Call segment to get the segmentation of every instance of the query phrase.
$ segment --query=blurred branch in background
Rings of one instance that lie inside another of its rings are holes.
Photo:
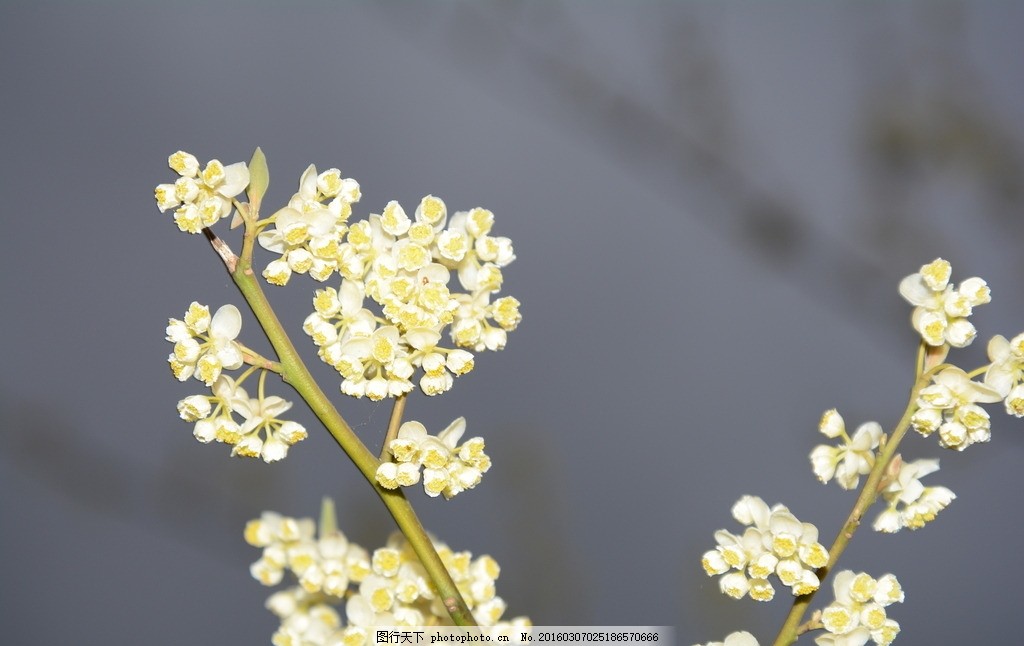
[[[619,50],[588,23],[591,16],[582,5],[506,3],[451,7],[445,19],[432,25],[391,7],[381,6],[389,24],[405,29],[404,37],[421,40],[425,48],[448,48],[440,53],[498,93],[519,101],[551,101],[547,114],[562,131],[581,137],[610,158],[624,174],[633,175],[659,191],[667,202],[678,203],[680,217],[698,217],[762,259],[768,267],[816,301],[845,314],[869,311],[877,314],[863,321],[873,337],[891,348],[904,339],[903,331],[882,322],[902,317],[902,304],[890,293],[873,287],[891,278],[892,258],[901,258],[899,271],[909,270],[958,242],[941,238],[958,227],[927,228],[934,205],[923,196],[936,186],[970,184],[971,197],[953,217],[967,228],[980,213],[998,222],[1005,240],[1008,228],[1020,234],[1021,144],[1004,131],[986,101],[981,82],[969,64],[962,7],[922,5],[908,7],[919,51],[903,51],[906,33],[890,11],[846,13],[863,54],[855,63],[863,84],[863,117],[854,127],[850,156],[860,168],[859,205],[837,204],[831,212],[806,212],[799,193],[808,184],[779,187],[757,165],[756,147],[744,134],[728,89],[731,79],[719,60],[728,39],[719,38],[726,9],[702,6],[661,5],[643,15],[654,20],[647,61]],[[822,226],[852,213],[853,226]],[[814,92],[814,88],[779,88],[787,92]],[[621,59],[631,60],[634,68],[622,68]]]
[[[264,470],[212,469],[195,469],[195,455],[186,450],[167,457],[156,474],[114,450],[114,442],[109,446],[90,441],[90,435],[67,420],[57,418],[44,405],[26,401],[22,398],[0,397],[3,403],[2,428],[17,429],[0,459],[0,465],[46,485],[53,492],[80,507],[95,512],[98,516],[144,527],[159,527],[161,532],[189,542],[226,560],[247,563],[252,555],[238,549],[245,520],[260,515],[262,501],[273,497],[278,484],[275,475]],[[224,523],[223,518],[235,518],[235,523]]]
[[[865,72],[870,76],[864,99],[860,159],[864,195],[863,230],[857,233],[888,257],[910,250],[956,244],[941,238],[942,228],[927,225],[945,216],[964,218],[1000,232],[998,236],[1019,239],[1024,233],[1024,220],[1020,216],[1023,171],[1020,144],[1002,124],[971,57],[964,7],[952,4],[922,6],[917,13],[923,28],[916,38],[896,38],[888,24],[865,17],[859,52]],[[943,203],[943,187],[968,191],[971,203]],[[1011,253],[1017,272],[1024,271],[1024,259]],[[972,209],[966,213],[954,212],[965,206]]]

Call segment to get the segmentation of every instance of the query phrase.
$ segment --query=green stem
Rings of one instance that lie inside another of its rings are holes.
[[[455,624],[462,626],[476,626],[474,618],[409,502],[400,490],[392,491],[383,489],[376,481],[376,470],[380,463],[358,437],[330,401],[313,377],[299,355],[267,299],[252,269],[252,255],[255,239],[254,214],[246,222],[241,256],[225,255],[226,245],[207,229],[205,233],[216,251],[223,259],[233,280],[255,315],[279,358],[281,378],[296,390],[382,500],[423,565],[442,599],[445,607]]]
[[[386,460],[392,460],[392,456],[389,446],[392,440],[397,438],[407,400],[407,395],[403,394],[396,398],[393,407],[387,431],[381,451],[380,458],[382,462]]]
[[[931,382],[932,376],[946,365],[942,364],[931,368],[919,376],[911,391],[909,401],[903,415],[883,447],[872,468],[849,515],[829,549],[829,562],[815,573],[822,583],[837,563],[858,528],[865,513],[877,499],[882,489],[882,481],[901,441],[910,427],[910,421],[917,408],[918,393]],[[788,646],[796,641],[802,618],[815,595],[817,591],[796,598],[790,611],[774,642],[774,646]]]

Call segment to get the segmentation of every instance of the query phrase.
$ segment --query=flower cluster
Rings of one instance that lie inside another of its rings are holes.
[[[401,425],[396,439],[390,442],[388,448],[395,461],[381,463],[376,473],[377,482],[388,489],[414,485],[421,480],[421,468],[424,489],[429,496],[436,497],[442,493],[447,500],[464,490],[474,488],[491,465],[490,459],[484,451],[484,440],[480,437],[474,437],[458,445],[466,427],[465,418],[459,417],[435,437],[428,434],[425,427],[420,422],[410,421]]]
[[[318,537],[313,520],[288,518],[266,511],[259,519],[248,522],[244,536],[248,543],[263,550],[262,557],[250,566],[254,577],[266,586],[278,585],[288,570],[298,579],[298,585],[275,593],[267,599],[267,607],[282,621],[271,642],[277,646],[304,645],[359,646],[374,644],[374,628],[380,626],[452,625],[443,603],[411,548],[400,534],[393,535],[386,546],[370,552],[348,540],[343,533],[322,521]],[[445,544],[434,541],[435,547],[478,623],[490,627],[530,627],[529,620],[523,617],[501,622],[507,604],[496,593],[495,582],[501,572],[497,562],[488,555],[473,558],[469,552],[454,552]]]
[[[891,482],[881,492],[889,507],[880,514],[873,525],[874,530],[893,534],[903,528],[918,529],[934,519],[937,513],[949,505],[956,497],[952,491],[945,487],[925,487],[920,482],[920,478],[939,470],[939,460],[923,459],[903,464],[900,457],[896,456],[900,469]]]
[[[834,408],[823,414],[819,424],[819,431],[830,438],[843,437],[843,444],[839,446],[820,445],[814,448],[810,455],[813,471],[822,483],[826,483],[834,477],[842,488],[848,490],[855,488],[859,482],[859,476],[869,473],[875,461],[875,452],[883,435],[881,427],[877,422],[868,422],[858,427],[852,438],[847,435],[843,418]]]
[[[1024,332],[1007,341],[1002,335],[996,335],[990,340],[987,350],[991,362],[984,378],[985,383],[997,392],[1003,398],[1007,413],[1019,417],[1024,417]]]
[[[301,257],[300,268],[308,264],[314,277],[324,281],[336,267],[342,277],[340,285],[316,291],[313,311],[302,327],[319,348],[319,357],[340,372],[342,393],[374,400],[403,395],[413,388],[412,378],[417,369],[423,370],[418,383],[424,394],[435,395],[450,390],[454,378],[474,369],[474,352],[503,349],[507,334],[520,323],[519,301],[508,296],[491,300],[503,284],[502,269],[516,258],[509,238],[491,236],[494,214],[482,207],[456,213],[449,219],[444,201],[429,195],[422,199],[411,219],[398,202],[390,201],[381,213],[347,227],[343,218],[324,208],[303,213],[291,206],[275,215],[277,229],[260,235],[260,242],[269,249],[288,255],[269,264],[264,274],[271,283],[283,284]],[[456,348],[443,347],[441,338],[446,329]],[[313,167],[303,176],[302,185],[311,185]],[[365,306],[367,299],[376,304],[379,314]],[[464,291],[453,290],[452,273]]]
[[[169,319],[165,339],[175,345],[168,359],[172,372],[179,381],[184,381],[193,376],[211,387],[224,369],[237,369],[243,364],[242,350],[235,340],[241,330],[241,314],[234,305],[224,305],[211,317],[209,307],[192,301],[183,319]]]
[[[243,161],[226,166],[216,159],[210,160],[202,170],[196,157],[184,151],[178,151],[168,157],[168,165],[181,176],[174,184],[159,184],[155,189],[155,197],[160,212],[175,208],[174,219],[180,230],[191,233],[197,233],[231,214],[233,208],[231,199],[238,195],[248,186],[250,177],[247,165]]]
[[[836,574],[833,583],[835,601],[821,611],[821,625],[829,632],[815,639],[818,646],[845,646],[864,645],[869,639],[882,646],[886,646],[894,640],[900,629],[899,624],[887,616],[885,608],[894,603],[901,603],[904,599],[904,593],[895,575],[887,574],[876,579],[863,572],[856,573],[846,570]]]
[[[188,422],[195,422],[193,434],[199,442],[207,443],[215,441],[231,445],[231,456],[259,457],[268,463],[283,459],[287,454],[289,447],[307,437],[306,429],[298,422],[281,420],[279,416],[291,408],[292,403],[275,396],[263,396],[261,387],[258,398],[251,398],[237,381],[222,374],[212,386],[212,396],[193,395],[178,402],[179,417]],[[241,419],[241,423],[235,420],[235,415]]]
[[[347,222],[353,206],[361,197],[360,185],[352,178],[342,178],[340,171],[334,167],[318,174],[315,165],[310,165],[300,178],[299,189],[285,206],[268,219],[275,226],[259,234],[258,239],[261,246],[282,256],[268,264],[262,275],[272,284],[285,286],[293,273],[308,274],[320,281],[328,279],[339,267],[339,244],[348,229]]]
[[[990,291],[984,279],[974,277],[966,279],[956,288],[950,285],[951,267],[948,261],[939,258],[922,266],[919,272],[903,278],[899,286],[900,294],[915,307],[912,316],[912,324],[929,346],[941,346],[945,344],[960,348],[969,345],[977,334],[974,325],[967,320],[976,306],[991,302]]]
[[[813,524],[801,522],[781,503],[769,508],[761,498],[745,495],[732,508],[732,516],[747,528],[740,537],[722,529],[716,532],[717,548],[703,554],[702,565],[709,576],[722,575],[719,581],[722,592],[738,600],[748,594],[755,600],[768,601],[774,597],[775,590],[767,578],[773,574],[798,597],[818,589],[820,582],[814,571],[828,564],[829,554],[825,547],[818,542],[818,530]]]
[[[996,390],[984,384],[973,381],[961,368],[950,367],[944,369],[934,376],[931,384],[920,390],[917,403],[918,409],[911,418],[912,427],[923,436],[928,436],[938,430],[940,446],[961,451],[974,443],[990,441],[990,415],[977,404],[1000,401],[1002,397]]]
[[[236,340],[241,328],[241,314],[234,305],[224,305],[211,316],[207,306],[193,301],[182,319],[169,319],[165,338],[175,345],[168,359],[172,372],[180,382],[194,377],[211,388],[212,395],[192,395],[178,402],[179,416],[186,421],[195,424],[193,434],[200,442],[207,443],[215,440],[232,446],[232,456],[260,457],[268,463],[284,458],[290,446],[308,436],[304,427],[295,422],[282,420],[278,417],[293,405],[277,396],[264,397],[262,384],[266,373],[262,372],[258,397],[251,398],[241,385],[251,372],[246,373],[237,381],[221,372],[226,369],[233,370],[243,366],[242,346]]]

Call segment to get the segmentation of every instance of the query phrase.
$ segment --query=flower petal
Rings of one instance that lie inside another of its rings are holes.
[[[228,304],[219,308],[213,317],[210,326],[210,333],[212,337],[218,340],[233,340],[238,336],[242,323],[240,311],[233,304]]]

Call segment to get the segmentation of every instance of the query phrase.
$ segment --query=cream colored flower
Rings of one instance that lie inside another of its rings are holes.
[[[912,316],[912,324],[928,345],[937,346],[948,344],[954,347],[964,347],[970,344],[976,335],[975,327],[966,319],[976,306],[990,302],[990,293],[986,283],[981,278],[970,278],[964,281],[955,289],[949,284],[951,269],[949,262],[940,258],[921,267],[920,271],[904,278],[899,287],[900,294],[915,307]]]
[[[983,380],[1004,398],[1005,407],[1008,414],[1018,417],[1024,417],[1024,348],[1024,332],[1008,341],[1000,335],[993,336],[988,345],[988,355],[991,362]]]
[[[824,414],[819,425],[819,430],[828,437],[843,437],[843,445],[836,446],[819,445],[812,450],[810,457],[814,473],[825,484],[834,477],[841,487],[848,490],[856,488],[859,482],[859,476],[869,473],[875,461],[875,451],[878,447],[883,433],[879,424],[875,422],[868,422],[858,427],[852,438],[846,434],[844,421],[836,410],[832,409]]]
[[[937,513],[949,505],[956,497],[952,491],[944,487],[925,487],[920,481],[924,476],[939,470],[939,460],[920,459],[909,463],[900,463],[899,471],[895,479],[882,491],[882,495],[888,506],[878,517],[873,525],[874,530],[892,534],[903,528],[918,529],[934,519]]]
[[[990,441],[990,422],[988,413],[977,404],[992,403],[1003,399],[999,392],[985,384],[973,381],[961,368],[949,367],[934,376],[931,384],[920,390],[917,403],[919,408],[911,418],[911,426],[925,437],[938,430],[940,446],[961,451],[974,443]]]

